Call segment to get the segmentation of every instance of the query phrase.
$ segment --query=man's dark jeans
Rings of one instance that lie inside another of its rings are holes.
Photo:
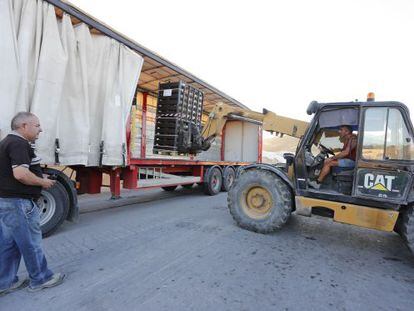
[[[18,280],[17,273],[22,255],[30,278],[30,285],[34,287],[50,280],[53,274],[48,268],[46,259],[41,246],[42,238],[40,226],[40,215],[38,207],[32,200],[13,198],[0,198],[0,289],[8,289],[12,284]]]

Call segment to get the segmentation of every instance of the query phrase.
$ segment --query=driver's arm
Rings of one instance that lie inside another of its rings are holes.
[[[344,150],[339,153],[333,157],[332,156],[332,160],[335,160],[344,158],[350,155],[352,149],[356,147],[356,141],[355,137],[351,137],[348,141],[346,146],[345,146]]]

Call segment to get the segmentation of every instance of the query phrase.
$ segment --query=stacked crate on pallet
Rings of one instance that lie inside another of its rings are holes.
[[[163,154],[171,154],[188,153],[188,149],[192,141],[192,136],[197,132],[201,132],[202,127],[201,120],[203,105],[203,93],[195,88],[182,81],[176,82],[161,83],[159,86],[157,107],[155,127],[154,145],[153,149],[154,153]]]

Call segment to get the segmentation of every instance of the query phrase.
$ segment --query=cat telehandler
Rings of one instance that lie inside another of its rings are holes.
[[[283,155],[287,164],[277,165],[257,163],[242,167],[238,170],[236,179],[228,194],[228,207],[236,223],[242,228],[261,233],[269,233],[281,228],[293,212],[299,215],[310,216],[314,214],[331,217],[334,221],[384,231],[395,231],[399,233],[410,249],[414,252],[414,132],[408,108],[403,103],[392,101],[375,101],[374,94],[370,93],[366,101],[327,103],[311,102],[306,112],[313,117],[310,123],[282,117],[266,110],[261,114],[250,111],[244,115],[240,113],[224,113],[234,119],[251,119],[262,124],[264,130],[300,138],[295,154],[287,153]],[[326,160],[341,151],[342,145],[337,129],[346,124],[357,138],[355,168],[334,167],[318,189],[310,187],[310,182],[318,177]],[[209,128],[221,127],[222,118],[213,118],[214,124]],[[204,139],[208,144],[209,136],[204,129]],[[212,133],[220,131],[216,129]]]

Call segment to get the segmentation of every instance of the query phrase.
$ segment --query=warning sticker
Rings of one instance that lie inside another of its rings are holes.
[[[166,89],[164,90],[163,91],[163,95],[164,97],[168,97],[172,95],[172,89]]]

